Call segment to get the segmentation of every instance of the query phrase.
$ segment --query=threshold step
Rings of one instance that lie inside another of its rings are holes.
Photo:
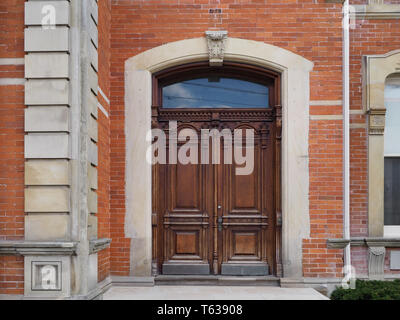
[[[232,276],[210,275],[158,275],[154,277],[154,281],[155,285],[210,285],[233,286],[280,286],[280,278],[272,276]]]

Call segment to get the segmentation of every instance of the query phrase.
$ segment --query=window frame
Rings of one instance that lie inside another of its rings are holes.
[[[269,99],[269,105],[264,108],[229,108],[229,110],[241,111],[258,110],[264,110],[273,109],[278,106],[280,109],[280,74],[276,72],[257,66],[234,62],[224,61],[223,66],[210,66],[208,62],[202,62],[192,63],[171,68],[158,72],[153,75],[153,107],[164,110],[183,110],[188,111],[211,110],[219,111],[228,109],[224,108],[163,108],[162,97],[162,90],[165,86],[187,80],[203,77],[208,77],[212,75],[237,79],[257,83],[268,87]]]
[[[398,67],[398,62],[400,58],[400,49],[381,54],[375,55],[364,55],[362,61],[362,76],[363,88],[362,92],[363,104],[363,110],[367,116],[368,152],[367,156],[368,158],[368,175],[367,179],[368,189],[368,220],[367,224],[368,230],[368,237],[384,237],[384,139],[385,117],[386,110],[384,100],[384,95],[385,81],[389,75],[399,72]]]
[[[384,237],[399,237],[400,235],[400,225],[388,225],[384,223]],[[395,84],[393,83],[400,85],[400,73],[395,73],[390,75],[386,78],[385,85],[385,92],[386,90],[386,86],[389,84]],[[388,153],[386,154],[384,150],[384,159],[389,158],[399,158],[400,160],[400,152],[398,153]],[[388,99],[384,98],[385,108],[387,105]],[[387,108],[386,109],[386,123],[388,118]],[[385,125],[385,134],[387,129],[387,125]],[[385,217],[385,213],[384,211],[384,215]],[[384,142],[385,144],[385,139]]]

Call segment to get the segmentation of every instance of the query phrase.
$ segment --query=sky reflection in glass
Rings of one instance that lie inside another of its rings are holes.
[[[181,82],[170,85],[163,88],[163,107],[166,108],[269,108],[268,87],[257,83],[231,78],[216,77],[214,78],[200,78]]]

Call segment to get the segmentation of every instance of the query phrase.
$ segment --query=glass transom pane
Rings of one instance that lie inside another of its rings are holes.
[[[268,87],[264,85],[256,83],[238,79],[222,77],[212,77],[208,78],[199,78],[176,83],[163,87],[163,108],[269,108],[269,96]]]

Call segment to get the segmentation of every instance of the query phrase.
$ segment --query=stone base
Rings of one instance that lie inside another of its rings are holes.
[[[325,295],[329,297],[332,292],[336,289],[336,287],[341,285],[342,279],[340,278],[305,278],[297,279],[285,278],[281,278],[280,281],[281,287],[286,288],[312,288]]]

